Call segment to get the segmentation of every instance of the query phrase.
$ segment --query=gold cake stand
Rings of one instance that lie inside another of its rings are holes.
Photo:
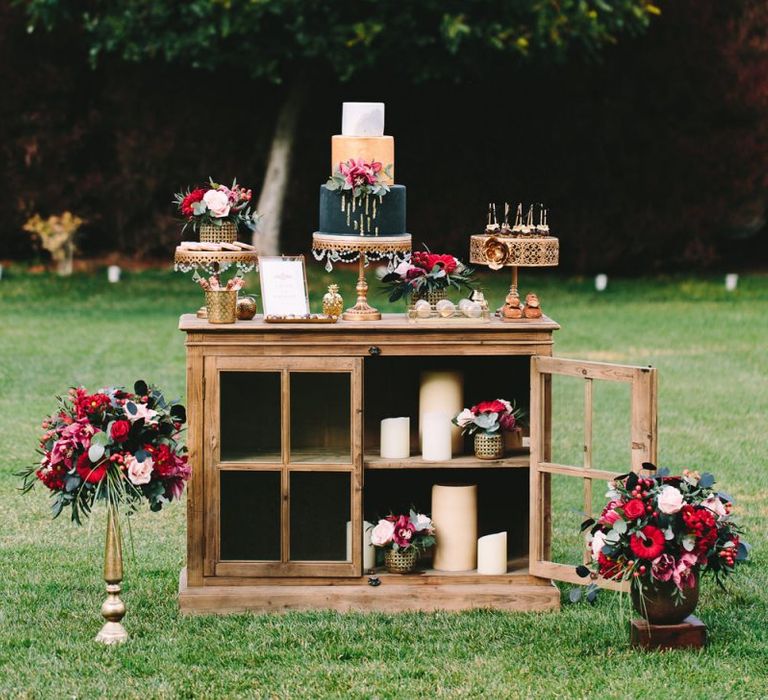
[[[196,250],[179,246],[175,249],[174,262],[174,270],[186,273],[194,270],[198,272],[202,269],[206,274],[216,276],[233,266],[237,267],[239,273],[244,274],[256,268],[258,261],[258,253],[254,250],[230,251],[226,250],[214,251],[206,251]],[[202,306],[197,312],[198,318],[207,318],[207,306]]]
[[[349,263],[358,262],[357,300],[354,306],[346,310],[342,315],[342,319],[356,321],[372,321],[381,319],[381,313],[369,305],[367,299],[368,285],[365,278],[365,267],[371,262],[378,262],[387,258],[390,270],[409,258],[412,247],[412,238],[410,234],[399,236],[371,236],[335,235],[316,232],[313,236],[313,254],[316,260],[326,259],[326,271],[332,271],[334,263]]]
[[[510,293],[518,294],[518,267],[550,267],[559,265],[559,239],[551,236],[515,236],[487,233],[478,235],[472,235],[470,242],[470,263],[485,265],[494,270],[498,270],[504,267],[512,267],[512,277],[510,289]]]

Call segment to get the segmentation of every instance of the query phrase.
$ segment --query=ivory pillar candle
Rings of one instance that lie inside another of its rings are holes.
[[[477,485],[445,485],[435,484],[432,489],[431,511],[436,541],[433,564],[434,569],[442,571],[463,571],[475,569],[477,564]]]
[[[375,549],[371,543],[371,533],[374,525],[367,521],[363,521],[363,567],[364,571],[375,568],[375,564],[376,554]],[[346,561],[352,561],[352,524],[349,520],[346,524]]]
[[[388,459],[407,459],[410,455],[410,418],[406,417],[399,417],[395,418],[388,418],[381,421],[380,446],[380,457]]]
[[[507,573],[507,532],[500,532],[493,534],[481,537],[477,540],[477,570],[478,574],[491,575],[499,575]]]
[[[419,403],[419,436],[421,441],[424,433],[424,425],[423,418],[424,414],[438,411],[449,414],[449,418],[452,418],[460,413],[463,408],[463,376],[461,372],[451,371],[426,371],[421,373]],[[454,454],[461,454],[463,442],[460,427],[451,425],[452,449]]]
[[[447,413],[439,412],[427,412],[423,416],[422,457],[425,461],[438,462],[451,460],[452,454],[451,418]]]

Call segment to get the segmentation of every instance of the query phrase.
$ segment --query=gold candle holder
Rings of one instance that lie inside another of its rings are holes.
[[[101,608],[101,615],[107,620],[95,639],[98,642],[111,645],[122,643],[128,640],[128,634],[121,623],[126,611],[125,605],[120,597],[122,579],[123,575],[121,535],[115,506],[108,508],[107,529],[105,545],[104,578],[106,585],[107,597]]]

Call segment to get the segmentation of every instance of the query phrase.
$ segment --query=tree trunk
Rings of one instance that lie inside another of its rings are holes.
[[[280,253],[280,237],[283,206],[290,170],[292,153],[298,119],[305,96],[305,85],[299,81],[295,81],[289,90],[278,114],[265,174],[256,210],[262,215],[262,219],[253,236],[253,244],[262,255],[274,255]]]

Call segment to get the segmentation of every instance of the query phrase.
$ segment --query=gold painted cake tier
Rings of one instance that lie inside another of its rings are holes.
[[[348,252],[371,251],[379,253],[387,253],[410,252],[412,248],[412,237],[410,233],[398,236],[375,236],[335,235],[316,232],[313,235],[313,249],[318,250],[333,250],[340,253]]]
[[[384,176],[384,180],[389,184],[394,184],[394,140],[393,136],[361,137],[334,135],[332,141],[331,174],[339,167],[339,163],[354,159],[361,158],[365,161],[380,161],[384,167],[391,165],[391,178]]]

